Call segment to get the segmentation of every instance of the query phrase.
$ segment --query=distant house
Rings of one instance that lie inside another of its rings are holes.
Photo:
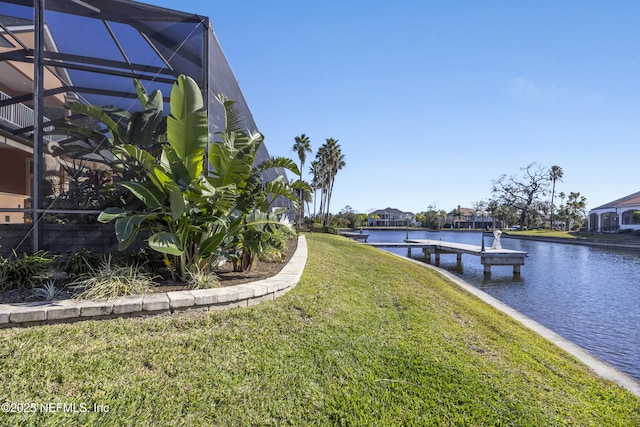
[[[415,214],[408,212],[404,212],[397,209],[387,207],[389,208],[374,211],[369,214],[368,225],[373,226],[397,227],[411,225],[411,226],[415,225]]]
[[[499,227],[499,224],[494,224],[494,220],[489,214],[479,215],[472,209],[458,206],[457,210],[460,212],[460,215],[454,215],[453,212],[449,213],[446,218],[444,224],[444,228],[452,228],[459,229],[472,228],[476,229],[481,228],[486,228]]]
[[[640,191],[605,204],[589,210],[589,230],[593,232],[615,232],[624,229],[640,230]]]

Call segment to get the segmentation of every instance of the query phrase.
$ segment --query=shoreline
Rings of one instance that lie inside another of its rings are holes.
[[[640,397],[640,380],[637,379],[622,371],[576,344],[511,307],[488,294],[445,269],[432,265],[401,255],[385,251],[385,252],[409,261],[413,263],[436,271],[460,287],[489,305],[502,312],[521,324],[544,338],[582,362],[601,377],[614,382],[631,392]]]

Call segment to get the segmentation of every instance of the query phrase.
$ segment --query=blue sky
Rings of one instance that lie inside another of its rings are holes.
[[[208,16],[272,155],[298,158],[291,150],[296,135],[308,134],[314,151],[331,137],[339,140],[347,166],[337,175],[331,209],[335,212],[349,205],[361,213],[389,206],[416,213],[433,204],[448,211],[459,205],[466,207],[491,197],[491,183],[502,175],[520,174],[520,168],[534,162],[545,166],[560,165],[564,171],[564,181],[557,184],[557,191],[579,192],[587,198],[589,209],[639,190],[640,99],[640,31],[637,24],[640,2],[634,1],[417,1],[307,1],[255,0],[228,2],[155,0],[152,4]]]

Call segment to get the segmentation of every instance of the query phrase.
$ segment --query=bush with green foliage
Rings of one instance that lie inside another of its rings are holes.
[[[0,290],[4,291],[8,289],[12,289],[21,287],[32,288],[37,282],[46,278],[54,263],[54,257],[49,253],[45,251],[39,251],[33,254],[23,254],[20,258],[15,251],[9,258],[0,257]]]
[[[207,160],[204,155],[208,144],[208,123],[200,89],[192,79],[181,75],[173,88],[170,99],[171,113],[167,120],[167,143],[163,144],[159,160],[150,152],[131,144],[121,144],[113,147],[113,153],[121,163],[139,166],[142,172],[135,174],[139,179],[122,182],[120,186],[130,191],[144,206],[129,205],[124,208],[111,207],[103,211],[99,218],[101,222],[115,221],[115,228],[120,250],[127,249],[142,229],[149,230],[148,244],[151,249],[172,257],[172,272],[185,282],[189,280],[189,273],[210,272],[220,256],[227,254],[244,270],[251,267],[257,253],[272,243],[270,237],[275,229],[291,226],[281,220],[284,209],[273,211],[270,206],[279,196],[295,201],[295,189],[284,179],[263,183],[260,175],[268,169],[281,168],[298,173],[296,165],[291,159],[275,158],[253,166],[263,139],[259,133],[248,133],[240,129],[240,121],[233,102],[221,95],[218,99],[225,108],[226,130],[217,134],[221,141],[210,145]],[[211,167],[205,172],[205,160]]]
[[[102,255],[85,248],[83,248],[70,255],[64,257],[60,266],[61,270],[68,274],[71,277],[76,277],[88,273],[99,266],[102,259]]]

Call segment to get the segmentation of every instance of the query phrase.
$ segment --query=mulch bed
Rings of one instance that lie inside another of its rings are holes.
[[[279,263],[269,263],[258,260],[253,270],[245,272],[234,272],[232,263],[226,263],[218,268],[216,274],[220,282],[220,287],[232,286],[256,281],[272,277],[281,271],[283,267],[287,264],[297,248],[297,239],[293,238],[288,241],[286,252],[286,256],[283,262]],[[43,301],[34,296],[32,289],[19,288],[4,291],[0,291],[0,304],[5,303],[22,303],[26,302]],[[185,290],[190,289],[182,283],[170,284],[166,282],[155,287],[153,292],[167,292]]]

